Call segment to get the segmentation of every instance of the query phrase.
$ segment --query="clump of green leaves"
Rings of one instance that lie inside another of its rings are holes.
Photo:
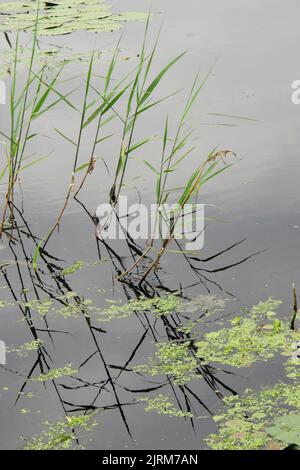
[[[199,375],[196,374],[197,362],[194,356],[192,356],[190,349],[190,342],[185,342],[184,344],[170,343],[157,343],[156,346],[157,349],[154,355],[147,364],[136,366],[134,371],[141,373],[146,373],[152,376],[165,375],[172,379],[176,385],[183,385],[189,382],[196,377],[199,378]]]
[[[50,309],[51,311],[53,306],[53,301],[48,297],[40,300],[34,299],[26,302],[20,301],[19,303],[23,308],[27,308],[37,312],[41,315],[45,315],[49,313]]]
[[[266,430],[268,434],[276,440],[283,442],[287,444],[294,444],[300,447],[300,415],[291,414],[289,415],[283,416],[276,418],[272,427],[270,427]]]
[[[59,299],[63,302],[64,306],[60,308],[56,308],[53,300],[49,297],[40,300],[34,299],[26,302],[20,301],[17,303],[24,308],[29,308],[32,312],[36,312],[43,316],[44,316],[50,313],[55,313],[65,318],[74,317],[82,313],[88,317],[94,311],[100,310],[94,306],[92,300],[88,299],[80,298],[76,292],[72,291],[68,291],[67,293],[60,296]],[[74,271],[70,268],[67,268],[65,274],[73,272],[79,268],[74,268]]]
[[[252,315],[257,317],[258,316],[267,318],[271,318],[275,316],[276,316],[276,312],[278,308],[282,303],[282,301],[271,298],[270,298],[265,301],[260,301],[257,305],[252,307],[251,311]]]
[[[61,368],[56,368],[52,369],[45,373],[43,373],[31,379],[31,380],[36,381],[44,382],[49,381],[68,376],[76,375],[78,372],[78,370],[72,367],[72,364],[67,364],[67,365]]]
[[[214,418],[218,425],[218,433],[210,435],[206,440],[209,446],[215,450],[254,450],[263,448],[269,443],[271,439],[267,429],[272,419],[286,415],[290,409],[297,413],[300,409],[300,385],[280,383],[272,387],[267,387],[256,393],[249,389],[244,392],[241,396],[230,396],[225,398],[224,402],[226,409],[222,415],[216,416]]]
[[[84,264],[84,262],[79,260],[80,261],[77,261],[72,265],[69,267],[62,270],[60,274],[64,276],[72,274],[77,271],[83,268]]]
[[[93,267],[99,264],[101,264],[107,261],[106,259],[100,259],[102,260],[98,260],[95,262],[86,262],[79,260],[75,262],[70,266],[62,270],[61,270],[59,274],[65,276],[70,275],[74,273],[79,270],[80,270],[84,267]]]
[[[267,360],[273,357],[278,352],[283,352],[291,348],[295,335],[290,329],[288,322],[284,322],[275,317],[276,313],[275,310],[281,302],[271,299],[265,302],[261,302],[250,310],[244,310],[243,315],[235,318],[231,321],[232,326],[228,327],[206,334],[203,340],[196,343],[197,350],[197,356],[205,362],[212,362],[230,365],[236,367],[246,367],[259,360]]]
[[[32,440],[28,442],[24,448],[24,450],[65,450],[77,447],[76,438],[76,431],[89,431],[98,424],[93,418],[95,414],[86,414],[88,415],[71,416],[73,417],[67,416],[62,420],[57,421],[56,423],[45,422],[46,429],[39,435],[35,435]]]
[[[149,299],[145,298],[141,298],[137,300],[133,300],[124,305],[112,305],[108,308],[104,309],[101,313],[101,321],[109,321],[113,319],[119,319],[126,318],[130,317],[133,313],[139,314],[152,313],[159,317],[163,315],[169,315],[175,312],[176,310],[182,302],[181,298],[179,296],[172,294],[161,297],[156,297]]]
[[[16,352],[19,356],[23,357],[27,357],[29,352],[36,351],[40,349],[43,343],[42,340],[38,339],[39,340],[34,340],[30,342],[25,343],[17,348],[13,348],[12,351],[12,352]]]
[[[293,379],[300,379],[300,360],[299,358],[293,359],[288,360],[285,366],[286,374],[288,378]]]
[[[133,12],[114,14],[110,11],[111,6],[106,4],[104,0],[56,0],[55,3],[44,1],[40,1],[40,9],[37,34],[48,36],[67,34],[75,31],[84,30],[100,32],[108,32],[120,29],[123,22],[133,20],[146,20],[146,13],[137,12]],[[0,27],[0,31],[17,31],[21,30],[30,31],[34,29],[35,25],[36,12],[38,1],[32,1],[28,2],[20,1],[15,1],[11,2],[0,4],[0,13],[2,13],[2,19]]]
[[[138,400],[146,403],[145,410],[147,412],[151,412],[153,411],[160,415],[166,415],[174,417],[193,417],[193,413],[178,409],[170,400],[168,396],[160,394],[154,398],[146,397],[142,397]]]
[[[85,317],[86,316],[90,316],[90,312],[94,310],[93,303],[91,299],[81,299],[80,300],[76,294],[73,296],[69,295],[67,304],[63,307],[59,309],[56,310],[56,313],[60,315],[65,318],[74,317],[84,312]],[[72,301],[72,297],[76,297],[76,300]]]
[[[201,295],[189,300],[184,299],[175,293],[149,299],[143,297],[136,300],[132,300],[124,305],[112,305],[101,312],[101,321],[109,321],[113,319],[118,319],[127,318],[134,314],[144,314],[151,313],[158,317],[170,315],[174,313],[181,313],[190,314],[200,312],[206,315],[214,313],[223,310],[225,304],[225,300],[217,298],[212,295]]]

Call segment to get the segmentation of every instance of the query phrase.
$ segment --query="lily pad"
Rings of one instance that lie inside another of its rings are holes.
[[[280,382],[271,387],[266,387],[257,392],[250,389],[245,390],[240,396],[228,396],[224,398],[225,408],[222,413],[214,417],[218,430],[217,434],[210,434],[206,440],[209,446],[215,450],[255,450],[264,449],[270,444],[276,442],[278,447],[283,448],[287,444],[299,444],[300,430],[300,388],[299,384],[294,384]],[[275,426],[270,427],[270,425],[275,422]]]
[[[279,441],[283,442],[287,444],[294,444],[300,446],[300,415],[294,415],[290,415],[282,416],[276,419],[275,418],[274,426],[270,427],[266,430],[269,435],[275,439]]]
[[[77,31],[84,30],[98,32],[109,32],[122,28],[122,23],[129,21],[143,20],[147,17],[146,13],[140,12],[126,12],[117,14],[111,12],[111,6],[105,3],[105,0],[56,0],[53,2],[41,1],[38,19],[37,34],[43,36],[51,36],[67,34]],[[33,31],[35,26],[38,1],[34,0],[30,1],[17,1],[4,3],[0,5],[1,22],[0,27],[0,31],[11,31],[26,30]]]

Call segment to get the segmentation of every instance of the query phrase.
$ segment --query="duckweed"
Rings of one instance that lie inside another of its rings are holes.
[[[167,415],[173,417],[188,417],[193,418],[193,413],[189,412],[176,408],[174,404],[170,400],[168,396],[161,394],[153,398],[146,397],[142,397],[138,400],[146,403],[145,410],[147,412],[151,412],[153,411],[160,415]]]
[[[16,352],[20,357],[27,357],[29,352],[36,351],[40,349],[43,343],[42,340],[37,339],[39,340],[34,340],[30,342],[25,343],[17,348],[12,348],[11,350],[12,352]]]
[[[226,409],[222,415],[213,417],[218,426],[218,433],[210,435],[206,440],[209,446],[215,450],[255,450],[265,447],[271,440],[267,430],[271,420],[287,414],[289,410],[299,412],[300,408],[300,385],[280,383],[272,387],[267,387],[256,393],[249,389],[244,392],[241,396],[230,396],[225,398],[224,402]]]
[[[276,353],[291,350],[296,334],[290,330],[288,322],[284,322],[273,316],[276,315],[275,310],[281,302],[270,299],[268,301],[260,303],[249,311],[244,311],[243,316],[236,317],[231,321],[232,326],[211,332],[205,335],[203,340],[196,343],[197,350],[197,356],[205,362],[213,362],[236,367],[246,367],[257,361],[265,361],[273,357]]]
[[[61,368],[56,368],[52,369],[45,373],[43,373],[31,379],[31,380],[35,381],[44,382],[49,381],[68,376],[75,375],[78,373],[78,370],[74,369],[71,364],[67,364],[67,365]]]
[[[71,416],[73,417],[67,416],[62,420],[57,421],[56,423],[45,422],[46,429],[42,431],[41,435],[36,435],[25,445],[24,450],[65,450],[78,447],[76,440],[77,438],[76,431],[89,431],[98,424],[93,418],[95,414],[86,414],[88,415]]]
[[[199,378],[199,374],[196,374],[197,363],[196,359],[192,356],[189,347],[191,343],[187,342],[183,344],[169,343],[157,343],[156,346],[157,349],[154,355],[154,357],[150,358],[148,364],[142,365],[135,367],[135,372],[146,373],[151,376],[166,375],[173,380],[176,385],[183,385],[189,382],[196,377]]]
[[[62,270],[60,274],[64,276],[72,274],[77,271],[83,268],[84,264],[84,262],[82,261],[76,261],[74,264],[69,267]]]
[[[112,305],[108,308],[105,309],[100,313],[101,317],[101,321],[109,321],[113,319],[121,319],[130,317],[134,313],[138,314],[151,313],[159,317],[163,315],[169,315],[173,313],[181,303],[182,301],[180,297],[172,294],[164,297],[157,297],[149,299],[145,298],[141,298],[137,300],[133,300],[124,305]]]
[[[201,295],[190,300],[185,300],[175,293],[176,294],[169,294],[161,297],[147,298],[141,298],[137,300],[132,300],[124,305],[113,305],[105,309],[101,313],[101,321],[108,321],[115,319],[127,318],[135,313],[139,314],[152,313],[158,317],[170,315],[174,313],[187,313],[191,314],[199,311],[205,314],[211,314],[223,310],[226,301],[222,299],[219,299],[212,295]]]

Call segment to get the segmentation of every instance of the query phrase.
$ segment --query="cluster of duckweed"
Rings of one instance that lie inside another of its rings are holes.
[[[35,395],[32,391],[28,392],[25,392],[23,391],[18,393],[19,396],[23,396],[25,398],[31,399],[35,397]],[[37,413],[40,413],[40,411],[37,411]]]
[[[12,304],[6,301],[2,300],[0,300],[0,308],[4,308],[12,305]]]
[[[246,367],[257,361],[265,361],[271,359],[278,352],[291,354],[293,342],[297,336],[297,333],[291,331],[288,321],[284,322],[275,317],[276,313],[275,311],[281,302],[270,299],[265,302],[261,302],[250,310],[244,310],[241,316],[234,318],[231,322],[232,326],[208,333],[204,336],[203,340],[196,343],[197,350],[197,356],[206,362],[213,363],[219,363],[236,367]]]
[[[225,409],[223,414],[213,417],[218,424],[218,433],[210,435],[206,440],[209,446],[216,450],[252,450],[264,448],[272,440],[267,430],[273,419],[285,415],[290,412],[299,412],[300,406],[300,385],[292,384],[278,383],[272,387],[267,387],[256,393],[248,389],[240,396],[229,396],[224,399]]]
[[[29,352],[36,351],[40,349],[43,343],[42,340],[38,339],[39,340],[34,340],[30,342],[27,342],[20,346],[16,348],[11,348],[10,351],[13,352],[17,353],[20,357],[27,357]]]
[[[38,26],[38,34],[49,36],[66,34],[81,30],[85,30],[99,32],[108,32],[122,28],[122,22],[132,20],[142,20],[146,18],[145,13],[134,12],[114,14],[110,11],[111,6],[106,4],[103,0],[57,0],[52,4],[46,1],[40,1],[40,8]],[[29,8],[28,2],[13,1],[0,5],[0,13],[2,13],[3,19],[0,26],[0,31],[34,30],[36,19],[36,4],[32,1]]]
[[[72,364],[67,364],[67,365],[61,368],[54,368],[45,373],[42,373],[37,376],[32,378],[31,380],[35,381],[44,382],[53,380],[58,379],[64,377],[75,375],[78,373],[78,370],[72,367]]]
[[[190,340],[180,343],[173,342],[156,344],[156,351],[146,364],[135,367],[135,371],[153,376],[164,375],[171,379],[175,385],[184,385],[195,378],[201,377],[197,372],[198,360],[205,364],[214,362],[237,367],[244,367],[261,360],[267,361],[277,353],[292,356],[294,343],[299,337],[299,333],[290,330],[290,321],[279,320],[276,311],[281,302],[271,298],[266,301],[262,302],[248,310],[243,310],[240,316],[233,319],[228,327],[206,334],[202,341],[193,342],[197,349],[196,357],[192,353]],[[284,442],[275,442],[267,430],[274,418],[285,415],[290,412],[296,413],[300,408],[300,385],[279,383],[272,387],[267,387],[258,392],[247,390],[240,396],[229,396],[224,399],[224,413],[214,418],[218,426],[218,433],[210,435],[207,439],[208,445],[214,449],[246,450],[266,448],[271,445],[275,448],[284,448]],[[189,412],[177,410],[168,397],[161,394],[154,398],[142,397],[142,401],[146,403],[146,411],[154,411],[158,413],[176,416],[190,416]],[[289,359],[285,367],[288,378],[295,380],[299,379],[300,359]],[[188,321],[181,330],[187,329],[191,333],[196,326],[202,318]],[[175,309],[180,310],[182,306],[189,304],[181,302]],[[218,308],[223,309],[224,305],[219,304]],[[213,310],[211,306],[208,311]]]
[[[285,366],[286,374],[288,378],[293,379],[300,379],[300,359],[298,358],[296,359],[292,359],[288,360]]]
[[[76,440],[78,431],[90,431],[93,427],[97,425],[96,421],[94,419],[94,414],[89,414],[69,417],[67,417],[54,423],[45,422],[46,429],[41,432],[41,434],[35,436],[25,445],[24,450],[66,450],[78,447]]]
[[[79,260],[76,261],[70,266],[61,270],[59,274],[65,276],[71,275],[72,274],[79,270],[80,270],[84,267],[93,267],[100,264],[108,262],[107,261],[107,259],[100,259],[102,260],[97,260],[93,262],[86,262]]]
[[[261,301],[256,305],[252,307],[251,312],[253,316],[259,316],[267,318],[271,318],[275,316],[276,315],[276,311],[278,308],[282,303],[282,301],[271,297],[265,301]],[[248,309],[244,309],[245,312]]]
[[[61,275],[66,276],[72,274],[77,271],[83,268],[85,263],[84,262],[79,260],[80,261],[76,261],[74,264],[67,268],[63,269],[60,273]]]
[[[141,373],[146,373],[152,376],[166,375],[177,385],[183,385],[188,383],[195,378],[199,378],[199,374],[196,373],[197,361],[191,354],[189,341],[182,344],[172,343],[156,343],[156,351],[153,357],[149,359],[147,364],[136,366],[134,371]]]
[[[48,297],[40,300],[34,299],[26,302],[20,301],[18,302],[21,307],[30,309],[30,310],[38,312],[39,314],[43,316],[48,314],[52,308],[54,303],[52,299]]]
[[[188,319],[184,325],[182,323],[180,326],[176,327],[176,331],[179,333],[182,333],[186,335],[190,335],[191,333],[196,334],[198,333],[198,327],[203,326],[203,323],[201,319],[195,319],[197,320],[189,319]]]
[[[76,301],[74,302],[71,301],[71,297],[69,295],[68,302],[68,303],[61,308],[56,310],[56,313],[64,318],[75,317],[83,312],[85,316],[90,316],[91,312],[96,309],[93,307],[93,303],[91,299],[82,299],[76,298]]]
[[[69,290],[66,294],[59,296],[59,300],[62,300],[66,304],[62,307],[57,309],[52,298],[48,297],[41,299],[34,299],[26,301],[19,301],[18,304],[23,308],[27,308],[44,316],[50,313],[54,313],[66,318],[75,317],[83,313],[88,316],[95,312],[99,321],[106,322],[116,319],[122,319],[127,318],[134,314],[144,314],[151,313],[158,317],[171,315],[176,312],[179,313],[191,314],[200,311],[208,315],[224,309],[224,300],[218,299],[211,295],[205,295],[194,298],[190,300],[184,300],[177,294],[169,294],[161,297],[147,298],[140,298],[136,300],[132,300],[125,304],[121,305],[114,301],[106,301],[113,304],[106,308],[96,307],[91,299],[80,298],[76,292]],[[60,274],[65,275],[69,275],[81,269],[85,265],[82,261],[78,261],[71,266],[61,271]],[[190,332],[201,319],[193,320],[177,329],[183,332]],[[13,304],[1,301],[0,307],[5,307]]]
[[[145,410],[147,412],[155,412],[160,415],[167,415],[173,417],[188,417],[193,418],[193,413],[189,412],[179,409],[174,405],[168,396],[161,394],[153,398],[147,397],[142,397],[138,400],[146,403]]]
[[[138,314],[151,313],[158,317],[170,315],[174,313],[179,313],[192,314],[196,312],[201,312],[206,315],[214,313],[223,310],[226,300],[219,299],[212,295],[201,295],[190,300],[186,300],[174,293],[158,297],[151,298],[149,299],[144,297],[136,300],[132,300],[123,305],[113,305],[101,311],[101,321],[109,321],[113,319],[118,319],[127,318],[136,313]]]
[[[181,298],[179,296],[172,294],[161,297],[157,297],[149,299],[145,298],[141,298],[137,300],[132,300],[124,305],[118,305],[114,304],[107,308],[103,309],[100,313],[100,321],[110,321],[114,319],[121,319],[130,317],[134,313],[138,314],[151,313],[159,317],[163,315],[167,316],[175,312],[176,310],[182,302]]]
[[[38,300],[36,298],[26,302],[20,300],[18,303],[21,307],[30,309],[32,311],[44,316],[50,313],[54,313],[59,315],[65,318],[71,317],[75,317],[83,312],[88,316],[89,316],[92,311],[97,309],[92,306],[93,303],[91,299],[80,298],[77,293],[73,291],[70,291],[65,294],[60,296],[59,299],[63,301],[65,305],[59,309],[55,307],[54,302],[50,297]]]

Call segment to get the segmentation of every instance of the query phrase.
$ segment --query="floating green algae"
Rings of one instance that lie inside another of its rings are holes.
[[[134,314],[152,313],[157,316],[168,315],[174,313],[181,303],[182,301],[180,297],[176,295],[171,294],[163,297],[157,297],[149,299],[145,298],[141,298],[137,300],[130,301],[124,305],[113,305],[101,311],[100,316],[101,321],[109,321],[113,319],[118,319],[127,318]]]
[[[41,299],[40,300],[36,299],[31,300],[26,302],[20,301],[18,302],[20,306],[26,309],[30,309],[37,312],[42,316],[47,315],[52,308],[54,303],[48,296],[47,298]]]
[[[275,310],[281,302],[269,298],[266,302],[261,302],[249,310],[243,310],[241,316],[233,318],[230,326],[205,334],[201,341],[193,341],[193,349],[188,337],[183,343],[157,343],[154,355],[149,360],[147,364],[137,366],[135,370],[152,376],[161,375],[169,376],[178,384],[183,384],[200,375],[196,373],[197,366],[202,365],[216,363],[227,365],[239,368],[248,366],[259,361],[266,361],[274,357],[276,353],[292,356],[295,341],[298,337],[298,333],[290,331],[289,322],[277,319]],[[201,320],[190,320],[176,330],[187,333],[195,333],[195,328],[200,325]],[[174,311],[189,311],[189,304],[178,297],[178,304],[173,306]],[[294,375],[298,373],[292,368],[294,364],[289,363],[289,372]],[[124,307],[113,306],[117,310]]]
[[[178,409],[173,403],[167,395],[160,394],[154,398],[146,397],[142,397],[138,400],[145,403],[145,412],[155,412],[160,415],[167,415],[173,417],[183,417],[187,418],[188,417],[192,418],[193,414],[190,412]]]
[[[83,268],[84,264],[84,262],[79,260],[80,261],[77,261],[72,265],[69,267],[62,270],[60,274],[64,276],[66,276],[72,274],[77,271]]]
[[[300,379],[300,359],[298,358],[296,359],[292,359],[288,360],[285,366],[286,374],[288,378],[293,379]]]
[[[156,343],[156,351],[153,357],[149,359],[147,364],[136,366],[134,371],[141,373],[146,373],[152,376],[156,376],[165,375],[172,379],[176,385],[183,385],[188,383],[192,380],[200,376],[196,374],[197,360],[191,355],[189,342],[185,342],[184,344],[170,343]]]
[[[224,398],[224,403],[226,408],[222,415],[213,417],[218,426],[218,433],[209,435],[206,441],[209,446],[215,450],[256,450],[264,448],[271,440],[269,426],[273,421],[291,412],[295,413],[299,413],[300,407],[300,385],[279,383],[272,387],[267,387],[256,393],[248,389],[240,396],[232,396]]]
[[[56,310],[56,313],[64,318],[75,317],[84,312],[84,315],[88,317],[91,314],[87,312],[93,310],[94,309],[90,306],[92,305],[92,301],[88,299],[84,299],[79,302],[80,303],[69,304],[64,307],[60,309]]]
[[[20,301],[18,303],[21,307],[29,309],[33,312],[37,312],[39,315],[44,316],[48,314],[55,314],[67,318],[72,317],[76,317],[81,314],[88,316],[93,312],[91,311],[97,311],[97,308],[93,306],[93,303],[91,299],[80,298],[76,292],[72,291],[68,291],[67,293],[58,297],[58,301],[59,300],[63,302],[64,306],[60,308],[55,307],[55,303],[50,297],[38,300],[39,299],[33,299],[26,302]]]
[[[63,276],[71,275],[72,274],[79,270],[80,270],[84,267],[94,267],[100,264],[107,262],[106,258],[95,262],[85,262],[81,260],[78,260],[76,261],[70,266],[61,270],[59,274]]]
[[[33,381],[44,382],[58,379],[60,378],[69,376],[77,374],[78,370],[73,368],[71,364],[67,364],[67,365],[61,368],[56,368],[52,369],[45,373],[43,373],[31,379]]]
[[[125,21],[130,21],[143,20],[148,16],[142,12],[131,12],[115,14],[111,12],[111,6],[105,3],[105,0],[55,0],[55,2],[40,1],[40,6],[37,30],[38,35],[50,36],[68,34],[77,31],[84,30],[98,32],[108,32],[120,29]],[[36,19],[36,12],[38,4],[37,0],[17,1],[4,3],[0,5],[1,22],[0,27],[0,31],[34,30]]]
[[[160,297],[148,298],[142,297],[136,300],[132,300],[123,305],[113,305],[101,311],[101,321],[108,321],[115,319],[127,318],[134,314],[144,314],[151,313],[158,317],[168,316],[174,313],[179,313],[192,314],[197,312],[201,312],[206,316],[223,310],[226,301],[218,298],[212,295],[203,295],[190,299],[184,299],[174,292]]]
[[[76,448],[78,448],[77,439],[77,431],[89,431],[98,424],[94,419],[94,413],[90,414],[75,416],[66,416],[65,418],[54,423],[46,422],[44,424],[46,428],[41,433],[36,435],[24,446],[24,450],[35,450],[39,451],[44,450],[66,450]]]
[[[265,361],[273,358],[275,354],[279,352],[287,354],[292,354],[292,348],[293,342],[298,335],[290,329],[289,321],[285,322],[276,317],[276,308],[282,303],[269,298],[266,302],[261,302],[250,310],[244,310],[241,316],[234,318],[231,322],[231,327],[222,328],[222,329],[208,333],[204,336],[203,340],[196,343],[197,351],[197,356],[207,363],[219,363],[236,367],[246,367],[257,361]]]
[[[13,305],[13,304],[6,302],[8,301],[0,300],[0,308],[3,308]]]
[[[30,352],[37,351],[42,347],[43,343],[43,341],[39,339],[38,340],[34,340],[29,342],[27,342],[20,346],[16,348],[11,348],[10,350],[11,352],[15,352],[18,356],[23,357],[27,357]]]

